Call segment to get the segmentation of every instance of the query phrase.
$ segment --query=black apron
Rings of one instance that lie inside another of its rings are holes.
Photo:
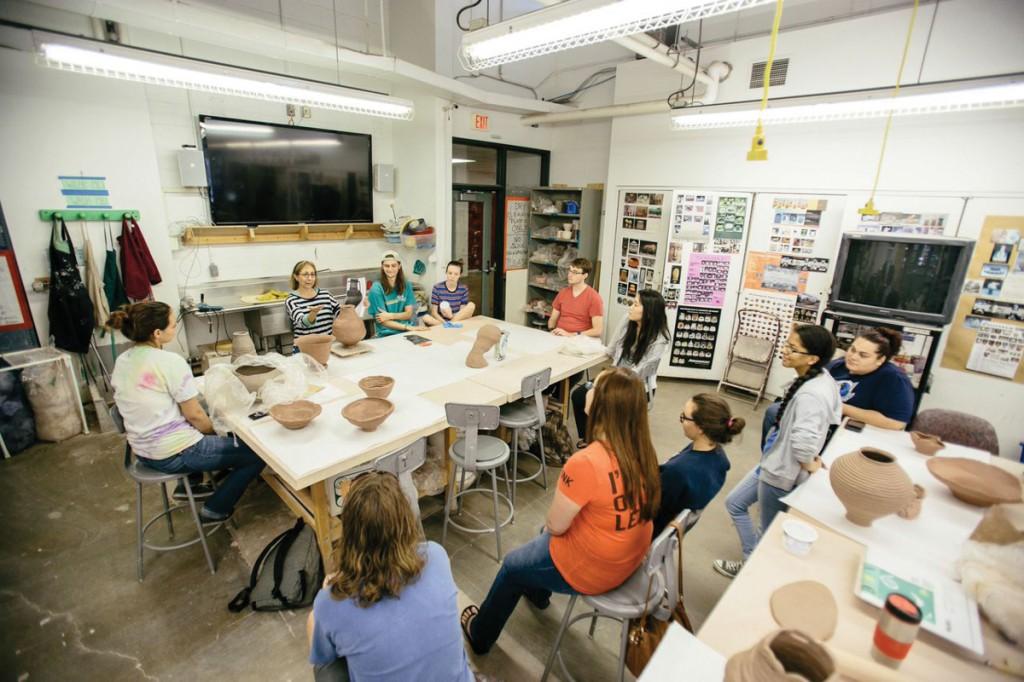
[[[48,318],[51,335],[57,348],[77,353],[84,353],[88,351],[95,321],[93,307],[86,287],[79,272],[73,246],[64,220],[60,218],[60,231],[54,219],[49,250],[51,268]]]

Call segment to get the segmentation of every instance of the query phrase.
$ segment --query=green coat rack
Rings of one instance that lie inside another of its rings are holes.
[[[140,211],[136,210],[70,210],[40,209],[39,216],[42,221],[49,222],[55,218],[71,221],[116,221],[126,217],[140,219]]]

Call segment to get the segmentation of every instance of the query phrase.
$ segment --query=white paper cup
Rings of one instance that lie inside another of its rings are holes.
[[[783,543],[786,550],[797,556],[806,556],[810,551],[813,544],[818,539],[818,534],[816,530],[808,524],[797,520],[791,519],[783,522]]]

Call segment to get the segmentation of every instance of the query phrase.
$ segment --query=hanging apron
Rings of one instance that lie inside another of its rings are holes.
[[[117,310],[129,302],[122,282],[117,263],[117,256],[114,246],[114,239],[111,233],[109,224],[105,224],[105,237],[106,255],[103,276],[103,286],[110,312]]]
[[[60,230],[54,219],[49,250],[51,269],[48,314],[50,332],[56,347],[75,353],[84,353],[88,351],[94,324],[93,306],[79,272],[73,246],[64,220],[60,218]]]
[[[136,243],[127,219],[122,219],[122,234],[118,239],[121,251],[121,267],[125,292],[130,299],[138,301],[150,298],[152,294],[152,289],[146,267],[137,248]]]
[[[87,292],[92,302],[95,325],[105,329],[106,322],[110,316],[110,312],[99,267],[94,254],[87,230],[84,230],[85,280]]]
[[[131,218],[131,226],[132,224],[131,236],[135,247],[139,255],[139,259],[143,266],[148,280],[151,285],[155,285],[162,282],[162,278],[149,249],[141,229],[135,218]]]

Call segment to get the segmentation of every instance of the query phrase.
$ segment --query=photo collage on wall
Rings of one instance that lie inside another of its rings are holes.
[[[665,193],[645,192],[624,192],[621,213],[621,224],[623,229],[630,230],[655,232],[660,230],[663,216]]]
[[[773,214],[770,235],[769,251],[799,255],[813,255],[822,213],[827,207],[827,201],[822,199],[812,199],[789,197],[778,197],[773,202]]]
[[[700,248],[694,247],[693,252],[703,252],[706,244],[712,233],[714,208],[713,197],[707,194],[677,194],[674,202],[672,222],[671,239],[676,240],[696,242],[700,244]]]
[[[743,285],[744,289],[774,291],[793,295],[804,293],[807,285],[808,273],[801,270],[782,267],[783,255],[777,253],[749,252],[747,261]]]
[[[670,366],[706,369],[710,369],[713,363],[721,313],[721,310],[684,306],[679,306],[677,312],[670,361]]]
[[[656,288],[656,279],[655,270],[657,265],[658,247],[658,242],[627,237],[621,239],[620,260],[616,282],[617,302],[622,305],[631,305],[633,299],[640,290]]]
[[[944,214],[929,214],[886,212],[882,212],[876,215],[861,216],[856,230],[861,232],[876,233],[915,234],[919,235],[938,236],[943,235],[948,216]]]
[[[713,238],[711,249],[713,253],[737,255],[741,253],[747,212],[747,197],[719,197],[715,216]]]

